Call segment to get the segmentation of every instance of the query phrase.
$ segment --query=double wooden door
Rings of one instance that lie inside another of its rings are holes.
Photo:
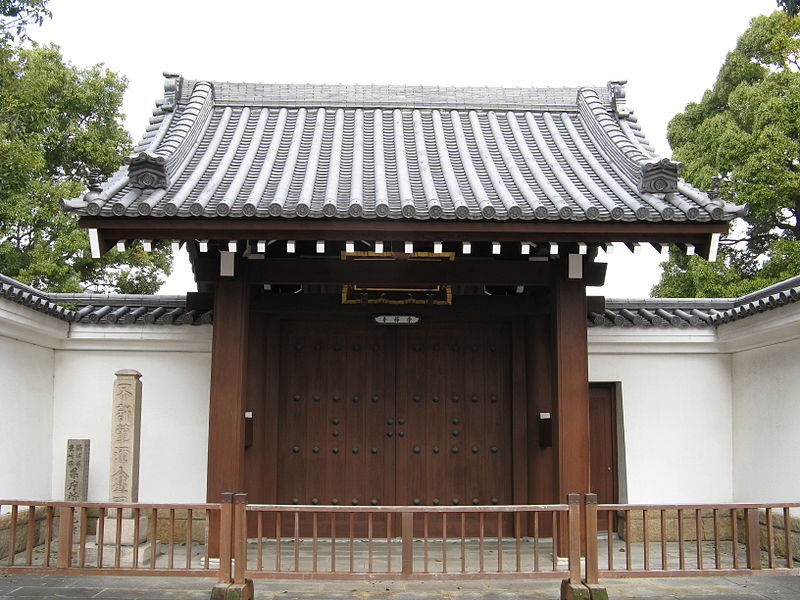
[[[278,418],[277,501],[282,504],[351,505],[438,505],[507,504],[512,502],[510,334],[504,323],[433,323],[410,326],[382,326],[371,323],[287,322],[282,323]]]

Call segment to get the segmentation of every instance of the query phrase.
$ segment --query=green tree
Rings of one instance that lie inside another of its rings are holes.
[[[669,123],[668,136],[675,157],[686,165],[683,176],[699,189],[710,189],[717,179],[720,198],[739,204],[749,204],[750,212],[746,218],[734,222],[730,233],[722,238],[719,260],[712,264],[673,252],[663,270],[661,280],[653,289],[653,295],[671,297],[738,296],[800,273],[800,103],[800,18],[777,11],[771,15],[756,17],[725,60],[712,89],[707,90],[699,103],[691,103]]]
[[[46,7],[48,0],[0,0],[0,43],[7,43],[16,39],[22,40],[27,39],[26,29],[29,24],[41,25],[45,19],[51,16],[50,12]]]
[[[777,0],[778,6],[788,14],[791,16],[797,16],[800,11],[800,0]]]
[[[130,150],[130,138],[120,124],[120,109],[126,80],[98,65],[84,70],[65,62],[56,46],[24,48],[0,43],[0,272],[40,288],[52,291],[117,291],[123,293],[154,293],[162,283],[160,276],[170,271],[171,253],[168,247],[159,247],[151,254],[145,253],[137,246],[123,252],[111,251],[98,260],[90,258],[87,232],[78,228],[76,217],[60,209],[59,200],[77,197],[84,193],[90,170],[95,169],[107,177],[120,165],[122,156]]]

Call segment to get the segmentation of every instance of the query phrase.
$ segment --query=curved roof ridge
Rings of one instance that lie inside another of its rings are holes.
[[[213,82],[218,105],[239,104],[270,106],[305,107],[392,108],[428,108],[518,110],[543,109],[576,111],[575,96],[579,88],[570,86],[554,87],[451,86],[386,84],[308,84],[223,82]],[[199,81],[181,79],[179,97],[188,96]],[[603,85],[594,88],[604,102],[609,103],[609,94]]]
[[[606,150],[615,163],[622,169],[631,181],[635,182],[638,177],[641,165],[651,159],[638,146],[631,141],[621,128],[619,122],[609,114],[609,109],[601,102],[596,90],[589,88],[579,88],[577,100],[580,116],[586,125],[588,133],[595,145]]]

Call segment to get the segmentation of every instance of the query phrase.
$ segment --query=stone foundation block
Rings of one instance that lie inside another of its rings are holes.
[[[228,583],[220,583],[214,586],[211,593],[210,600],[253,600],[254,596],[254,588],[252,580],[246,579],[244,584]]]
[[[606,588],[598,584],[585,584],[589,591],[591,600],[609,600],[608,592]]]
[[[581,583],[577,584],[573,583],[566,579],[561,581],[561,594],[560,596],[561,600],[591,600],[590,589],[585,585]]]

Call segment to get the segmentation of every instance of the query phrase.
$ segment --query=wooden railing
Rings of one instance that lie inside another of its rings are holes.
[[[800,508],[800,503],[762,504],[597,504],[595,494],[569,494],[567,504],[508,506],[398,507],[248,505],[246,494],[223,494],[219,504],[137,504],[0,501],[0,572],[56,572],[80,574],[210,576],[224,583],[242,583],[248,578],[382,579],[561,578],[576,584],[596,584],[605,578],[776,574],[799,575],[796,547],[800,532],[791,512]],[[558,547],[567,548],[565,557],[557,558]],[[566,531],[567,539],[558,540],[558,531]],[[580,555],[584,538],[585,561]]]
[[[217,576],[219,569],[208,556],[209,518],[218,517],[223,508],[221,504],[179,504],[107,503],[89,502],[79,503],[0,500],[0,544],[0,572],[60,572],[120,575],[137,574],[150,575]]]
[[[600,578],[623,577],[714,576],[743,574],[800,575],[795,561],[793,543],[799,536],[793,534],[791,510],[800,508],[800,503],[728,504],[669,504],[645,505],[597,504],[596,495],[586,493],[582,512],[587,541],[585,582],[597,584]],[[601,537],[598,530],[598,516],[619,535],[610,531]],[[776,538],[776,523],[782,527],[780,544]]]
[[[567,561],[559,561],[554,550],[557,546],[558,538],[540,535],[543,528],[557,535],[558,514],[574,511],[574,518],[579,518],[579,505],[533,505],[465,507],[409,507],[247,505],[243,502],[236,505],[238,524],[249,522],[254,537],[248,540],[242,531],[234,544],[236,569],[243,565],[245,577],[362,579],[457,578],[493,577],[560,578],[569,577]]]

